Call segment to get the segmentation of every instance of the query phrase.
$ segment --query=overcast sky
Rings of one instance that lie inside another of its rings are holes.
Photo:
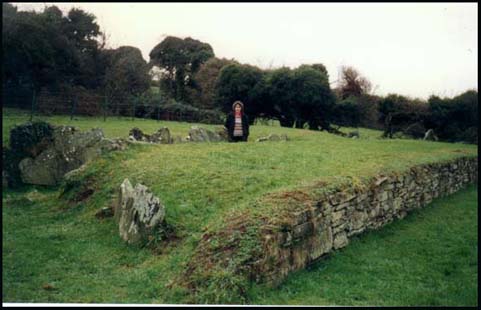
[[[218,58],[231,58],[263,68],[286,66],[293,68],[301,64],[322,63],[327,67],[331,82],[336,82],[341,65],[347,65],[356,68],[376,86],[374,94],[385,95],[392,92],[408,96],[427,99],[431,95],[454,96],[469,89],[477,89],[478,78],[477,3],[246,3],[54,3],[66,13],[72,7],[81,8],[97,16],[97,22],[108,37],[108,46],[112,48],[127,45],[138,47],[147,61],[152,48],[167,35],[193,38],[210,44]],[[22,10],[41,10],[51,3],[12,3]]]

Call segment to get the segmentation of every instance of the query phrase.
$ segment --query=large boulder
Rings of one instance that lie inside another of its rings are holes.
[[[222,141],[228,141],[228,132],[226,127],[219,127],[216,129],[216,133],[221,137]]]
[[[196,126],[192,126],[189,132],[188,140],[192,142],[217,142],[226,141],[226,135],[224,131],[219,130],[216,132],[211,131],[201,127]]]
[[[96,158],[106,151],[125,148],[125,144],[117,140],[105,139],[101,129],[97,128],[84,132],[79,131],[77,128],[69,126],[59,126],[54,128],[52,143],[35,158],[27,157],[20,161],[19,166],[21,178],[23,182],[28,184],[49,185],[55,185],[59,183],[67,172],[71,171]]]
[[[173,143],[173,138],[171,137],[169,129],[167,127],[163,127],[158,130],[158,131],[151,135],[146,134],[142,132],[142,130],[136,127],[135,127],[130,130],[129,135],[130,139],[136,141],[141,141],[145,142],[165,144],[169,144]]]
[[[52,148],[43,152],[34,159],[30,158],[25,158],[19,163],[19,167],[21,174],[21,178],[24,183],[42,185],[55,185],[59,183],[65,173],[69,171],[68,167],[70,163]]]
[[[360,136],[359,131],[357,130],[355,131],[349,132],[347,135],[348,138],[358,139]]]
[[[156,132],[152,135],[150,141],[154,143],[169,144],[173,143],[173,138],[171,137],[169,129],[166,127],[162,127]]]
[[[145,186],[138,183],[134,188],[126,178],[120,187],[120,193],[118,203],[115,207],[114,214],[115,218],[119,225],[119,233],[122,239],[131,244],[145,244],[149,239],[162,224],[165,217],[165,208],[158,197],[154,196],[152,192]]]

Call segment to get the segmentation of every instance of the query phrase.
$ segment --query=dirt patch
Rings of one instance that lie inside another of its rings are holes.
[[[97,219],[101,219],[110,218],[114,216],[114,211],[113,206],[108,206],[110,207],[105,207],[96,212],[95,216]]]
[[[460,153],[467,154],[470,152],[466,150],[455,149],[457,150],[453,150],[452,152],[456,153]]]
[[[73,199],[74,202],[81,202],[86,200],[87,199],[95,192],[93,188],[84,188],[75,195]]]
[[[248,213],[235,216],[231,216],[225,220],[226,225],[221,229],[214,232],[205,232],[201,238],[192,258],[187,265],[185,271],[179,280],[179,284],[194,292],[210,281],[215,281],[220,274],[219,270],[228,270],[234,275],[239,275],[243,273],[243,269],[250,264],[251,257],[256,257],[255,253],[255,245],[251,242],[258,239],[256,226],[251,220]]]
[[[93,175],[85,178],[76,178],[71,180],[67,180],[61,189],[58,197],[66,200],[70,206],[79,204],[88,200],[96,191],[96,184]]]

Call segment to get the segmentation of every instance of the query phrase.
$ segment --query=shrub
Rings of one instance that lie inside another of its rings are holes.
[[[427,122],[429,127],[434,129],[438,137],[442,140],[454,142],[455,141],[463,141],[473,143],[477,143],[478,115],[478,92],[470,90],[464,93],[451,99],[447,98],[442,99],[435,96],[430,97],[428,101],[430,110],[430,115]]]
[[[410,125],[403,131],[405,134],[414,138],[420,139],[423,138],[427,130],[421,122],[417,122]]]
[[[380,100],[379,105],[379,109],[380,121],[384,122],[384,137],[391,137],[398,131],[409,131],[408,135],[421,138],[424,133],[421,133],[429,116],[429,108],[426,102],[418,99],[412,99],[404,96],[393,94],[391,94]]]
[[[357,100],[360,116],[359,115],[360,121],[360,127],[382,130],[384,125],[379,121],[379,112],[378,108],[381,97],[373,95],[363,95],[359,97],[358,96]]]
[[[357,101],[355,97],[350,97],[335,104],[333,108],[332,118],[332,122],[337,125],[341,126],[354,127],[358,127],[360,124],[360,108]]]
[[[173,99],[166,99],[162,94],[144,94],[143,96],[137,97],[136,114],[137,117],[148,117],[154,119],[158,118],[164,120],[179,121],[198,122],[210,124],[222,124],[224,120],[225,114],[217,110],[213,110],[201,109],[194,106],[176,101]]]
[[[10,132],[10,149],[18,155],[16,156],[23,158],[28,156],[35,157],[46,148],[47,144],[52,140],[53,128],[49,123],[42,121],[37,121],[32,123],[30,122],[14,127]]]
[[[13,188],[21,186],[23,183],[21,180],[19,166],[20,161],[26,157],[35,157],[46,148],[52,139],[53,127],[49,124],[40,120],[39,122],[28,123],[14,127],[10,133],[10,148],[2,148],[3,169],[7,174],[7,178],[8,186]]]

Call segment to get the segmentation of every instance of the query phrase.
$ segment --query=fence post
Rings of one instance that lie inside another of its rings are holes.
[[[75,112],[75,108],[76,100],[74,96],[71,100],[71,115],[70,120],[74,119],[73,118],[73,116]]]
[[[160,106],[160,100],[157,107],[157,122],[159,122],[160,118],[160,108],[161,104]]]
[[[33,115],[35,110],[36,96],[36,91],[34,87],[32,97],[31,111],[30,120],[31,122],[33,119]]]
[[[133,102],[132,106],[133,104],[132,117],[132,121],[134,121],[135,115],[136,103],[136,99],[132,97],[130,98],[132,98],[131,101]]]
[[[107,99],[108,100],[107,96],[105,96],[103,102],[103,119],[105,123],[106,119],[106,110],[108,103]]]

